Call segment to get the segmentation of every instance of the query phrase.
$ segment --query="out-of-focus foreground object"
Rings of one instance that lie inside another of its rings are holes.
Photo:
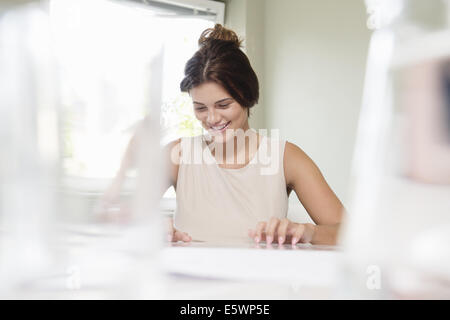
[[[344,267],[344,297],[357,298],[450,298],[450,87],[449,82],[450,44],[450,1],[393,0],[365,0],[369,16],[368,27],[373,29],[367,63],[364,94],[353,165],[352,186],[352,199],[341,237],[341,242],[346,252]]]
[[[164,171],[160,149],[161,67],[161,33],[155,27],[156,16],[137,3],[100,0],[54,0],[50,1],[22,1],[0,6],[0,121],[1,160],[0,167],[0,298],[159,298],[163,293],[164,283],[158,260],[163,235],[158,206]],[[133,169],[125,174],[108,199],[98,198],[112,182],[111,168],[119,168],[121,156],[131,136],[134,136]],[[105,221],[100,218],[105,214],[121,218]]]

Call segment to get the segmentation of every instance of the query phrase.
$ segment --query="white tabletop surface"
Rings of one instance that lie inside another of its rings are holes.
[[[341,251],[336,246],[326,246],[303,244],[298,244],[294,246],[287,244],[280,246],[278,244],[267,247],[264,243],[257,245],[250,243],[240,243],[226,244],[219,242],[195,242],[187,244],[178,243],[171,245],[163,250],[162,260],[164,267],[172,277],[178,280],[173,286],[178,288],[173,294],[173,298],[183,298],[195,296],[201,299],[298,299],[306,298],[310,299],[333,298],[338,284]]]
[[[79,228],[70,228],[65,230],[64,242],[60,246],[61,254],[56,265],[19,288],[6,293],[1,293],[4,298],[19,299],[100,299],[119,298],[180,299],[311,299],[334,298],[339,276],[339,265],[342,253],[337,247],[302,244],[280,246],[276,244],[268,247],[264,244],[256,245],[252,242],[212,242],[166,243],[156,256],[148,261],[121,251],[107,249],[106,243],[115,237],[114,231],[99,231],[93,226]]]

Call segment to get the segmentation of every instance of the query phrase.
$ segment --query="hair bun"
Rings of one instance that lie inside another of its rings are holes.
[[[224,27],[220,24],[216,24],[213,28],[209,28],[203,31],[198,41],[199,46],[204,46],[208,44],[212,40],[220,40],[233,42],[238,48],[241,47],[242,39],[241,41],[235,32]]]

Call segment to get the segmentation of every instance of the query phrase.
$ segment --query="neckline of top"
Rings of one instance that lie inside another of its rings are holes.
[[[210,149],[205,140],[204,136],[202,136],[202,143],[203,147],[207,149],[207,155],[213,159],[214,163],[219,169],[230,172],[236,172],[243,171],[249,168],[251,164],[253,164],[258,160],[259,154],[264,146],[266,146],[266,142],[267,136],[263,135],[260,135],[259,144],[257,150],[250,161],[244,166],[239,168],[226,168],[222,167],[217,163],[215,158],[212,154]]]

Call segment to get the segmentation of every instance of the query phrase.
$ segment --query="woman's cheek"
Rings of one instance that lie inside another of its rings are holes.
[[[201,122],[202,123],[204,123],[204,119],[205,121],[204,117],[200,116],[202,115],[197,112],[194,113],[194,114],[197,120]]]

